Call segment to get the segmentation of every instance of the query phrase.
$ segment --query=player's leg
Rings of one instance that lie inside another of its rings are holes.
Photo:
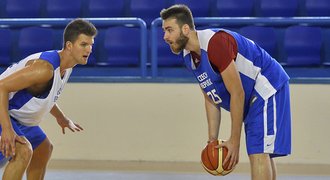
[[[248,114],[244,121],[245,127],[247,151],[249,155],[253,179],[259,179],[258,174],[261,179],[276,179],[276,170],[275,163],[271,159],[275,157],[288,155],[291,151],[291,123],[289,92],[289,84],[287,83],[274,95],[265,100],[256,91],[254,101],[250,105],[249,113]],[[264,171],[266,176],[269,174],[271,175],[267,177],[261,177],[264,175],[260,171]]]
[[[251,179],[254,180],[271,180],[273,179],[272,170],[271,159],[269,156],[269,154],[253,154],[249,156],[251,168]]]
[[[291,119],[290,100],[290,96],[289,83],[286,83],[275,95],[274,105],[276,108],[276,125],[274,125],[274,126],[276,130],[276,136],[274,142],[274,149],[272,153],[270,155],[271,159],[270,157],[272,168],[273,180],[277,179],[277,171],[276,164],[274,158],[289,155],[291,152]]]
[[[48,163],[52,153],[53,147],[51,143],[47,137],[39,146],[34,149],[32,158],[29,166],[27,170],[27,179],[30,180],[40,180],[44,179],[45,174],[47,166]]]
[[[5,180],[21,180],[24,174],[24,173],[28,166],[32,156],[33,150],[32,152],[32,147],[28,140],[24,137],[21,137],[25,139],[26,143],[27,144],[23,144],[16,142],[16,153],[15,157],[10,160],[7,165],[4,171],[2,179]]]
[[[273,113],[268,110],[270,104],[267,99],[265,102],[262,97],[256,94],[254,100],[251,104],[249,112],[247,116],[244,121],[245,126],[246,140],[247,151],[249,156],[251,173],[251,180],[272,180],[272,167],[269,153],[272,151],[274,142],[274,132],[272,127],[270,127],[270,124],[273,124],[273,121],[266,122],[270,119],[268,115]]]
[[[275,162],[273,158],[270,158],[272,169],[272,179],[275,180],[276,180],[277,176],[277,170]]]
[[[6,180],[8,179],[9,180],[22,179],[22,177],[26,169],[27,168],[32,157],[33,149],[32,151],[32,146],[28,139],[28,138],[25,137],[24,133],[21,129],[21,124],[16,120],[11,117],[11,123],[14,130],[18,136],[20,136],[24,139],[26,143],[22,144],[17,142],[15,144],[16,148],[15,157],[13,158],[7,158],[10,159],[8,163],[4,160],[4,156],[0,152],[0,158],[4,161],[1,163],[5,164],[7,163],[6,167],[3,174],[2,179]],[[0,133],[2,130],[0,125],[0,127]]]
[[[33,151],[33,155],[30,163],[28,167],[26,172],[27,178],[29,180],[36,180],[43,179],[45,174],[47,164],[52,152],[52,146],[46,135],[43,131],[39,126],[28,126],[20,125],[20,129],[24,134],[27,139],[28,139],[32,146]]]

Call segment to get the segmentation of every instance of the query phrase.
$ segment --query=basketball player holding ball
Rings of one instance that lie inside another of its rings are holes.
[[[235,32],[224,29],[207,29],[199,31],[195,30],[192,13],[188,7],[184,5],[174,5],[161,11],[160,15],[163,21],[162,27],[164,31],[164,39],[170,46],[173,53],[178,54],[183,50],[183,58],[186,66],[195,76],[204,94],[208,126],[208,144],[218,140],[218,136],[221,119],[220,108],[230,111],[231,119],[231,131],[230,138],[216,147],[226,147],[228,152],[223,164],[227,164],[229,161],[228,169],[234,168],[239,161],[239,153],[241,130],[243,122],[245,126],[247,152],[249,157],[251,168],[251,176],[253,180],[269,180],[276,179],[276,167],[273,158],[281,156],[285,156],[291,154],[291,120],[289,86],[289,77],[280,64],[263,49],[252,41]]]

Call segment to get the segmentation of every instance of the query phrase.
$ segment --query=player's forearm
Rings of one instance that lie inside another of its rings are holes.
[[[231,100],[230,109],[232,122],[231,129],[231,136],[230,138],[236,142],[240,142],[241,131],[242,127],[243,118],[244,104],[244,98],[245,100],[244,92],[239,92],[241,93],[233,94],[231,96]]]
[[[210,141],[218,139],[219,129],[220,129],[221,117],[221,113],[219,109],[209,100],[207,96],[205,98],[205,105],[207,118],[208,124],[208,135],[209,141]]]
[[[12,126],[11,122],[9,118],[8,109],[8,92],[2,89],[0,84],[0,122],[1,126],[3,129],[8,128],[12,128]]]
[[[61,118],[65,117],[64,116],[64,114],[58,106],[56,103],[51,110],[50,112],[56,119]]]

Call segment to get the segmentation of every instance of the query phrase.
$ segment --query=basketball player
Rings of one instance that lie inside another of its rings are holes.
[[[178,54],[183,50],[183,58],[186,66],[195,76],[204,94],[208,126],[208,134],[209,138],[208,143],[218,139],[219,128],[221,120],[220,108],[230,111],[231,119],[231,134],[229,139],[222,146],[228,147],[228,155],[224,163],[230,161],[230,168],[235,166],[239,161],[239,151],[242,122],[245,126],[246,140],[247,150],[251,166],[251,175],[253,180],[267,180],[276,179],[276,169],[273,157],[285,156],[291,153],[291,122],[289,92],[289,77],[279,63],[269,55],[266,51],[250,40],[237,33],[224,29],[219,29],[215,30],[207,29],[199,31],[195,30],[192,14],[189,8],[184,5],[174,5],[166,9],[163,9],[160,13],[163,22],[162,27],[165,32],[164,39],[169,45],[173,53]]]
[[[92,47],[97,31],[94,25],[87,21],[80,19],[75,19],[68,24],[64,31],[64,42],[62,50],[55,50],[32,54],[19,62],[11,66],[4,72],[0,75],[0,120],[1,126],[0,131],[1,135],[0,148],[1,151],[0,156],[2,163],[7,159],[9,160],[3,174],[3,180],[16,180],[21,179],[26,170],[27,180],[36,180],[43,179],[45,174],[47,164],[51,156],[52,150],[52,144],[45,134],[39,126],[45,114],[50,113],[56,118],[57,122],[62,129],[63,135],[65,132],[65,128],[69,128],[72,132],[84,130],[79,125],[71,121],[60,109],[56,102],[69,78],[73,67],[78,64],[86,65],[88,57],[92,51]]]

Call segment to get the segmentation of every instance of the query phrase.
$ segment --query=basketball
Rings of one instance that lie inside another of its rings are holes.
[[[218,140],[207,144],[205,148],[202,150],[201,157],[201,163],[205,170],[209,173],[216,176],[223,176],[228,174],[234,170],[232,169],[228,169],[229,162],[228,162],[224,165],[222,165],[225,158],[227,156],[228,150],[226,147],[219,148],[215,148],[215,146],[220,145],[218,144],[224,141]]]

